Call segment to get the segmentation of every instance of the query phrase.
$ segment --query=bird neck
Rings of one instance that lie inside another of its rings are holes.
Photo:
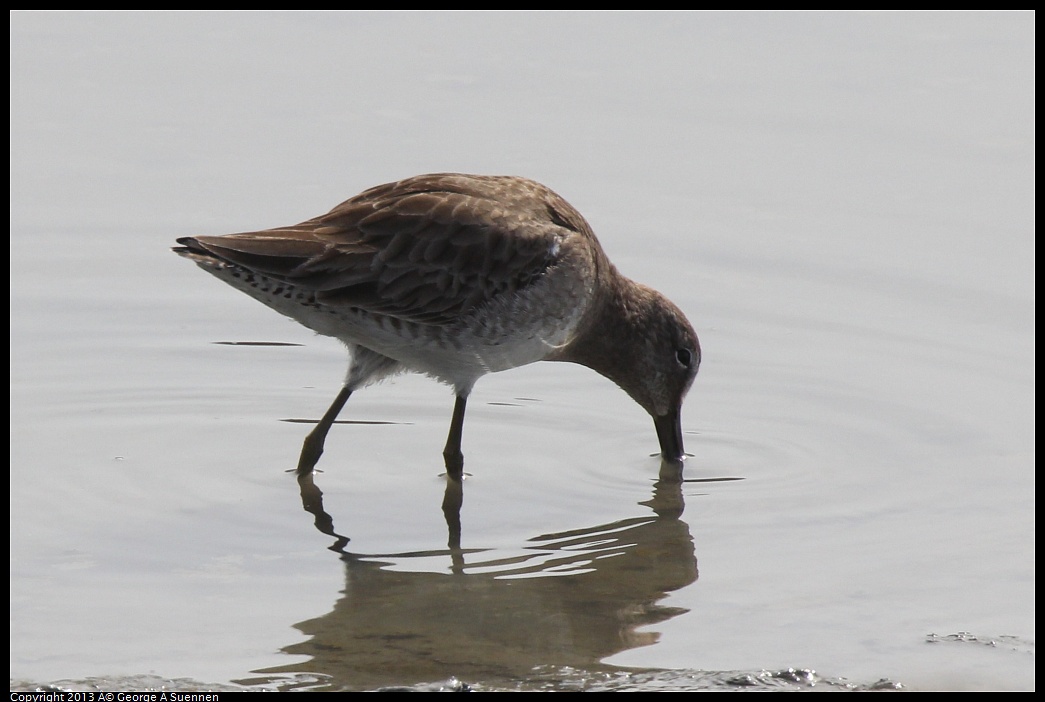
[[[647,328],[642,324],[653,301],[653,291],[621,275],[613,266],[609,265],[588,316],[579,333],[556,360],[568,361],[589,367],[615,383],[647,410],[651,410],[642,399],[646,393],[641,385],[643,374],[636,371],[644,365],[652,352]]]

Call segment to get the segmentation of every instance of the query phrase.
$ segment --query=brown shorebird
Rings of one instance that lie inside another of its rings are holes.
[[[457,396],[444,455],[448,471],[459,476],[463,465],[461,442],[467,397],[480,376],[543,360],[575,362],[593,369],[616,383],[653,417],[663,459],[680,463],[684,456],[680,414],[682,402],[697,372],[701,359],[698,338],[683,313],[659,292],[623,277],[608,259],[587,222],[569,203],[541,184],[519,177],[432,173],[374,187],[338,205],[328,213],[294,226],[221,236],[184,237],[174,250],[215,276],[318,333],[342,340],[352,355],[344,386],[304,443],[298,472],[310,471],[321,456],[326,435],[351,394],[359,388],[403,370],[424,373],[452,386]]]

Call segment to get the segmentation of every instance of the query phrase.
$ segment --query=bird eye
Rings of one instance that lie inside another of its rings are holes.
[[[676,359],[681,365],[688,368],[692,361],[692,352],[688,349],[683,348],[676,351]]]

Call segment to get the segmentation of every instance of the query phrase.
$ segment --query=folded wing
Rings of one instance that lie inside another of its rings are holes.
[[[292,227],[214,237],[202,236],[179,240],[188,250],[209,255],[265,276],[316,292],[317,300],[329,305],[344,305],[420,323],[448,323],[498,297],[531,285],[557,264],[561,242],[571,235],[591,236],[587,223],[569,204],[539,184],[521,178],[505,177],[463,178],[450,174],[435,174],[378,186],[346,201],[324,215]]]

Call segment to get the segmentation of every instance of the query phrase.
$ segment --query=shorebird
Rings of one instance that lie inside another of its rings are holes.
[[[622,276],[607,257],[584,217],[561,197],[540,183],[519,177],[448,174],[420,175],[369,189],[320,216],[297,225],[247,233],[179,238],[175,251],[223,281],[320,334],[338,338],[352,355],[346,379],[333,403],[304,441],[297,472],[311,472],[322,453],[326,435],[353,391],[401,371],[421,372],[452,386],[456,396],[444,457],[449,472],[459,476],[463,467],[462,435],[467,397],[480,376],[543,360],[572,362],[587,366],[614,382],[652,416],[663,459],[680,463],[684,457],[680,410],[701,361],[698,337],[680,309],[657,291]]]

